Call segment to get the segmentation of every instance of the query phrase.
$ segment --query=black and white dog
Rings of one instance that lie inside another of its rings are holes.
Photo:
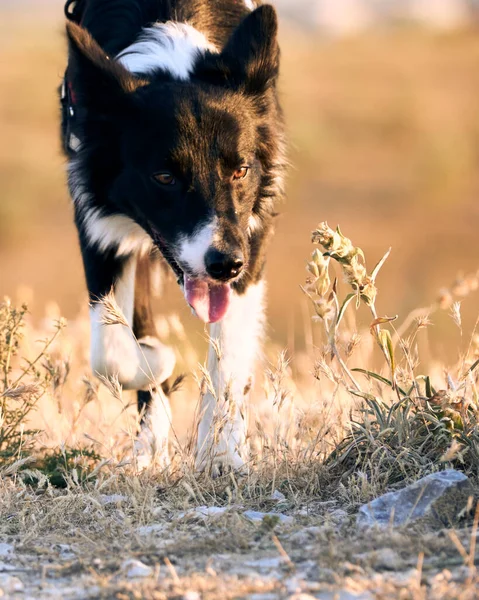
[[[116,377],[125,389],[137,390],[139,409],[145,412],[138,450],[166,460],[171,415],[162,384],[173,374],[174,352],[158,340],[150,305],[150,267],[160,256],[176,276],[188,303],[202,322],[211,323],[208,367],[213,384],[203,398],[199,428],[197,464],[202,469],[212,457],[217,464],[239,468],[246,452],[246,422],[243,405],[249,390],[263,328],[263,309],[265,248],[272,233],[276,199],[282,195],[283,155],[282,119],[276,93],[279,59],[276,12],[271,5],[256,6],[251,0],[71,0],[66,6],[69,59],[62,94],[62,136],[69,163],[69,187],[73,201],[91,306],[91,362],[94,373]],[[104,325],[105,304],[100,300],[112,291],[129,325]],[[222,426],[213,427],[219,417]]]

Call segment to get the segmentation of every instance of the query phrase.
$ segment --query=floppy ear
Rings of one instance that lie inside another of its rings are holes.
[[[99,107],[116,107],[118,102],[127,95],[148,84],[147,80],[140,78],[131,73],[118,62],[111,60],[90,34],[87,30],[72,22],[68,22],[66,26],[69,50],[68,79],[80,104],[87,106],[95,105]]]
[[[279,70],[279,48],[277,40],[278,23],[275,9],[270,5],[265,4],[248,14],[234,31],[220,55],[209,55],[203,64],[198,65],[200,77],[205,77],[215,83],[225,83],[239,87],[243,87],[248,93],[259,94],[275,83]]]

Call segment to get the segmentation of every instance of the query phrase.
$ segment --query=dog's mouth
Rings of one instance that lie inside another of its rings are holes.
[[[158,233],[153,229],[151,236],[162,255],[173,271],[176,275],[178,284],[182,287],[185,298],[190,307],[193,309],[197,317],[205,323],[214,323],[223,319],[227,312],[231,301],[232,289],[230,283],[213,283],[203,278],[194,277],[186,273],[185,271],[176,260],[168,245]]]

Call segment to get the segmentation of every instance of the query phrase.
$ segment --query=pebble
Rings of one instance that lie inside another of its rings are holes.
[[[147,536],[152,534],[155,533],[161,532],[165,530],[165,525],[156,523],[156,524],[138,527],[135,532],[142,536]]]
[[[294,522],[294,518],[290,516],[279,513],[270,512],[266,513],[255,511],[250,510],[244,512],[243,515],[249,520],[253,522],[262,522],[265,517],[278,518],[281,524],[290,524]]]
[[[182,600],[201,600],[201,597],[199,593],[194,591],[189,591],[185,593],[184,592]]]
[[[0,589],[5,593],[9,594],[17,592],[22,592],[24,589],[24,585],[20,579],[14,576],[6,574],[0,574]]]
[[[315,600],[373,600],[373,596],[368,592],[364,592],[360,593],[350,592],[346,590],[338,590],[340,591],[328,592],[323,592],[318,595]]]
[[[110,495],[101,495],[99,499],[102,505],[114,504],[128,501],[128,498],[126,496],[118,494],[112,494]]]
[[[128,578],[137,578],[148,577],[153,574],[153,569],[147,565],[140,561],[135,559],[130,559],[125,561],[122,565],[122,570]]]
[[[337,509],[327,514],[329,515],[328,516],[336,525],[340,525],[348,519],[348,514],[345,510],[339,509]]]
[[[200,517],[212,517],[221,515],[225,513],[231,507],[203,506],[199,506],[194,509],[187,511],[182,512],[178,514],[177,519],[180,520],[185,518]]]
[[[401,570],[402,565],[402,561],[398,553],[390,548],[385,548],[375,552],[375,557],[373,558],[373,562],[374,568],[388,570],[393,571],[397,571]]]
[[[6,543],[0,543],[0,557],[5,557],[13,555],[14,550],[14,546],[10,544]]]
[[[245,565],[261,571],[268,571],[280,568],[284,563],[284,559],[281,557],[275,556],[277,557],[267,557],[255,560],[245,562]]]

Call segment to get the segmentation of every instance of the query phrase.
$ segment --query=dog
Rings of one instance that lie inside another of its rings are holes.
[[[151,268],[160,259],[174,274],[190,307],[200,320],[211,325],[207,366],[212,382],[202,396],[196,458],[199,470],[211,465],[240,469],[248,455],[245,408],[264,329],[264,272],[266,248],[273,232],[276,202],[283,196],[284,154],[284,126],[277,91],[279,56],[276,9],[245,0],[69,0],[66,4],[68,49],[68,63],[61,91],[63,145],[68,161],[68,182],[78,232],[90,303],[92,371],[99,376],[116,378],[125,390],[136,390],[142,422],[136,449],[145,464],[168,461],[168,435],[171,419],[167,395],[162,391],[175,366],[175,352],[157,339],[150,299]],[[105,299],[112,294],[126,321],[108,323]]]

